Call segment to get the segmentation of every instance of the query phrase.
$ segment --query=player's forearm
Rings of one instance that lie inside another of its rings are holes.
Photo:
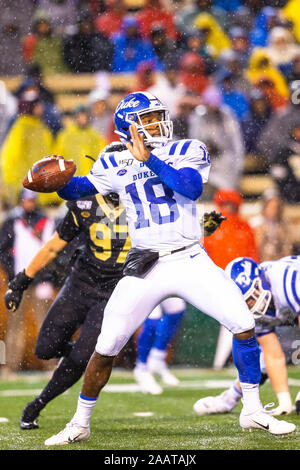
[[[79,176],[77,177],[73,177],[68,184],[56,193],[63,199],[68,200],[75,200],[80,198],[94,195],[98,192],[94,186],[86,176]]]
[[[196,200],[201,196],[203,188],[203,184],[201,176],[195,169],[189,168],[184,168],[177,170],[164,162],[151,153],[149,159],[144,162],[153,172],[157,174],[164,183],[169,187],[180,194],[192,200]]]
[[[29,265],[25,270],[25,274],[30,278],[34,278],[38,272],[46,266],[58,256],[58,255],[67,244],[64,240],[60,239],[56,233],[54,237],[46,243],[33,259]]]

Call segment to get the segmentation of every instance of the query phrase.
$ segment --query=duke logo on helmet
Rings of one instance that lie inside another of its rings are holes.
[[[235,282],[244,289],[248,290],[251,286],[253,279],[259,277],[259,273],[258,266],[250,260],[245,259],[245,258],[240,261],[239,269],[237,269],[237,272],[240,271],[237,275],[235,279]],[[236,265],[235,268],[236,270]]]
[[[238,286],[243,294],[244,298],[247,303],[250,310],[253,314],[255,318],[258,318],[265,314],[269,306],[272,296],[268,285],[258,264],[250,258],[244,257],[239,257],[230,262],[225,269],[225,270]]]
[[[146,92],[136,92],[128,95],[120,101],[116,109],[114,119],[116,129],[115,131],[121,138],[122,142],[127,142],[131,140],[129,128],[131,124],[135,124],[139,132],[145,136],[145,143],[154,147],[166,144],[173,137],[173,124],[170,119],[168,110],[159,99],[150,93]],[[143,124],[141,117],[152,112],[158,112],[158,118],[157,122],[151,122],[151,124]],[[159,135],[152,136],[148,130],[149,126],[155,126],[156,124],[159,131]]]
[[[133,98],[129,101],[122,100],[116,109],[116,111],[118,111],[122,109],[133,108],[137,108],[135,107],[139,106],[140,102],[134,98]]]

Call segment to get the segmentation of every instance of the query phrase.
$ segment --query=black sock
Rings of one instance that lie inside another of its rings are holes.
[[[41,393],[38,398],[45,405],[53,399],[64,392],[80,379],[84,371],[85,367],[79,366],[73,362],[71,358],[67,357],[62,360],[62,361],[58,367],[54,372],[52,377]]]

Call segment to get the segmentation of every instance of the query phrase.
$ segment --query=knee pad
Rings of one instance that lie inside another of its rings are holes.
[[[116,356],[126,344],[129,338],[127,336],[121,335],[117,335],[113,337],[104,337],[101,333],[97,341],[96,347],[95,349],[97,353],[102,355],[105,356]]]

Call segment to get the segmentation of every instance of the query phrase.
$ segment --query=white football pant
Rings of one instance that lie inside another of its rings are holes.
[[[140,278],[132,276],[125,276],[119,281],[110,298],[105,308],[102,329],[96,345],[96,350],[100,355],[113,356],[117,355],[134,333],[141,325],[158,304],[170,297],[179,297],[204,313],[215,319],[234,334],[247,331],[255,327],[254,317],[250,312],[245,302],[241,291],[230,277],[210,259],[203,247],[199,244],[180,252],[160,257],[158,261],[149,271],[144,278]]]

